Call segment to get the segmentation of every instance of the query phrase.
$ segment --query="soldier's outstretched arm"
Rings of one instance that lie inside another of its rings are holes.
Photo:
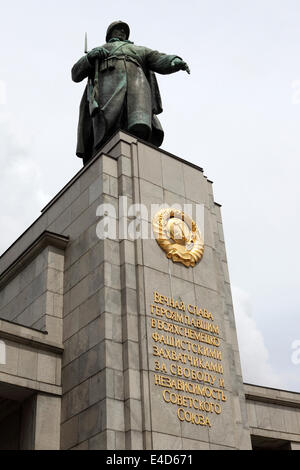
[[[190,74],[190,69],[186,62],[183,61],[182,58],[176,55],[168,55],[154,50],[146,49],[146,59],[147,67],[151,70],[158,73],[163,74],[169,74],[174,73],[180,70],[185,71]]]

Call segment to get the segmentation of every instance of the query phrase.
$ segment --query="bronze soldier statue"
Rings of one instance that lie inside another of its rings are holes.
[[[163,143],[164,133],[157,116],[162,112],[162,106],[159,90],[154,72],[162,74],[169,74],[182,70],[190,72],[188,65],[177,55],[167,55],[145,47],[139,46],[128,40],[130,33],[129,25],[121,21],[116,21],[109,26],[106,37],[106,44],[93,49],[80,59],[72,68],[72,78],[74,82],[79,82],[88,77],[88,84],[85,90],[80,106],[80,112],[78,129],[77,156],[83,159],[84,165],[113,133],[120,129],[127,131],[132,134],[159,147]]]

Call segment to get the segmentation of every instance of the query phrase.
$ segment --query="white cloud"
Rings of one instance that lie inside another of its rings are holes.
[[[0,249],[1,253],[10,246],[15,240],[33,221],[33,215],[38,218],[41,208],[49,198],[42,189],[42,176],[38,165],[30,155],[30,142],[26,142],[10,123],[10,116],[6,114],[1,114],[0,119],[0,165],[1,169],[0,180],[0,198],[1,202],[0,223],[1,228]]]
[[[263,334],[258,328],[256,323],[252,315],[251,301],[249,295],[244,291],[238,287],[232,285],[232,293],[239,345],[244,382],[265,386],[280,388],[282,380],[274,371],[269,361],[270,357],[269,352],[265,344]]]
[[[283,2],[245,0],[239,9],[235,0],[211,2],[193,2],[194,9],[187,9],[181,1],[173,2],[172,21],[166,24],[165,16],[169,14],[169,2],[154,1],[162,13],[158,19],[155,7],[146,12],[149,18],[147,29],[144,22],[145,8],[136,0],[125,3],[117,0],[104,15],[99,1],[91,0],[88,15],[82,15],[82,1],[72,2],[72,22],[68,21],[70,13],[68,2],[6,2],[2,12],[5,18],[0,28],[0,39],[9,46],[1,49],[0,112],[7,107],[15,115],[2,124],[0,115],[0,179],[1,223],[0,251],[7,248],[33,221],[47,201],[46,191],[53,197],[79,169],[81,162],[74,154],[79,103],[85,83],[78,85],[71,82],[70,69],[82,53],[82,40],[88,23],[90,47],[101,45],[108,23],[119,17],[127,20],[132,28],[132,41],[156,49],[181,55],[191,65],[192,75],[181,73],[158,77],[164,108],[162,121],[166,136],[163,148],[204,168],[207,176],[214,181],[215,200],[223,204],[223,217],[231,277],[236,285],[249,286],[254,304],[260,305],[260,330],[251,315],[249,301],[244,292],[234,290],[235,306],[245,380],[265,384],[277,383],[280,376],[281,386],[299,389],[299,365],[293,364],[291,342],[299,337],[299,295],[300,263],[298,246],[300,194],[298,187],[300,140],[299,135],[300,104],[291,105],[298,97],[297,83],[300,79],[300,60],[297,61],[300,30],[298,23],[300,3],[295,0]],[[22,14],[16,15],[16,3]],[[53,21],[57,27],[53,36]],[[44,41],[35,41],[39,35]]]

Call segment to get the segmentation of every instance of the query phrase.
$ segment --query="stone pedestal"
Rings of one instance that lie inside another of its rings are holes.
[[[41,216],[30,228],[1,258],[0,271],[8,269],[44,231],[70,239],[63,252],[64,276],[50,272],[53,284],[57,278],[64,280],[59,293],[63,292],[63,334],[61,432],[61,449],[251,449],[248,424],[223,234],[220,206],[214,202],[211,182],[205,177],[201,169],[175,156],[146,144],[123,132],[118,132],[106,145],[66,186],[44,209]],[[202,216],[200,222],[205,244],[203,259],[194,267],[189,268],[168,259],[153,237],[151,222],[151,204],[165,205],[190,204],[195,218],[198,205]],[[34,326],[45,330],[48,321],[53,337],[58,342],[60,331],[54,325],[55,313],[42,312],[34,315]],[[140,226],[153,238],[130,238],[130,232]],[[117,233],[101,239],[102,227],[115,226]],[[141,211],[139,220],[132,204],[142,204],[148,209]],[[6,306],[6,320],[14,321],[13,310]]]

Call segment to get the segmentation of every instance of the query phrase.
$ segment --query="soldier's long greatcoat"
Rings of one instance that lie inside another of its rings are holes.
[[[171,64],[176,55],[167,55],[145,47],[137,46],[129,41],[112,40],[102,46],[109,51],[108,57],[99,63],[99,73],[98,96],[99,112],[91,119],[86,87],[80,106],[77,148],[76,154],[86,163],[105,140],[120,128],[133,133],[136,125],[142,125],[149,129],[149,141],[158,147],[162,144],[164,133],[156,115],[162,112],[162,108],[160,95],[154,72],[162,74],[168,74],[178,71]],[[78,83],[87,77],[94,79],[95,73],[94,66],[89,61],[87,56],[83,56],[74,66],[72,70],[72,80]]]

